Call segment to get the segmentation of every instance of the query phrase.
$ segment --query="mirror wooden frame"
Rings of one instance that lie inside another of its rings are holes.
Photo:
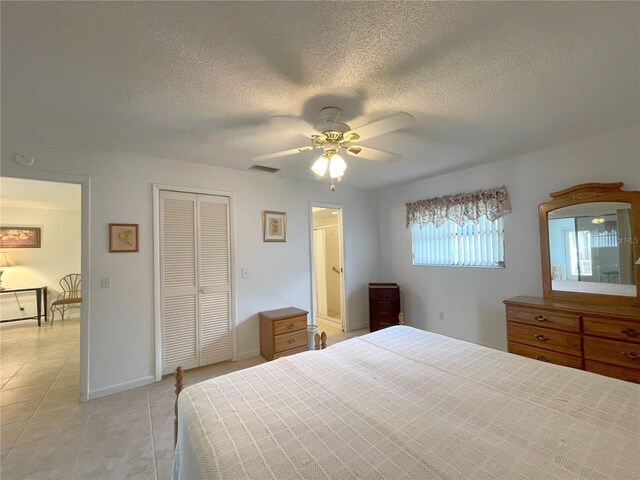
[[[621,202],[631,204],[631,224],[634,262],[640,255],[640,191],[622,191],[623,182],[617,183],[592,183],[582,184],[557,192],[551,193],[552,200],[538,205],[539,216],[541,251],[543,294],[544,298],[561,301],[571,301],[594,305],[640,306],[640,265],[634,265],[636,296],[626,296],[553,290],[551,277],[548,220],[548,213],[559,208],[585,203],[602,202]]]

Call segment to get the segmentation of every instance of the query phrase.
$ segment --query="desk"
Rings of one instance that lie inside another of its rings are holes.
[[[10,289],[5,289],[0,291],[0,294],[4,294],[9,293],[16,294],[16,293],[33,291],[36,296],[36,305],[37,315],[35,316],[19,318],[4,320],[0,320],[0,323],[10,322],[22,320],[37,319],[38,323],[38,326],[41,326],[42,304],[44,299],[44,319],[47,323],[47,286],[42,287]]]

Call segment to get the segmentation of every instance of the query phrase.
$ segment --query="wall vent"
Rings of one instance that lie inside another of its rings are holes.
[[[260,165],[255,164],[248,168],[251,170],[266,173],[275,173],[280,171],[280,169],[261,165]]]

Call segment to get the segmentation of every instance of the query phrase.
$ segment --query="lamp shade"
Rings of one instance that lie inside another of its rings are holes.
[[[6,252],[0,252],[0,267],[8,267],[15,266],[17,265]]]
[[[330,177],[335,178],[342,177],[346,169],[346,163],[343,158],[336,154],[331,157],[329,168]]]
[[[322,155],[315,161],[311,168],[314,174],[315,174],[321,177],[324,176],[325,172],[326,172],[329,161],[325,156],[326,155]]]

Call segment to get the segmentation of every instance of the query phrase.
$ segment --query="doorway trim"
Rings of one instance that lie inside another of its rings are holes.
[[[162,331],[160,273],[160,191],[165,190],[186,193],[229,197],[229,235],[231,252],[230,263],[231,285],[231,310],[230,314],[232,331],[232,361],[237,361],[237,320],[236,316],[237,308],[237,276],[235,272],[236,264],[236,230],[235,197],[234,192],[225,191],[194,187],[162,184],[153,184],[153,273],[153,291],[155,367],[155,381],[160,381],[162,377],[163,356],[162,351]]]
[[[310,201],[308,210],[309,214],[309,234],[310,270],[311,300],[310,302],[311,308],[309,324],[317,326],[315,321],[317,308],[316,301],[315,269],[314,260],[313,223],[313,208],[322,208],[337,209],[339,212],[338,216],[339,222],[339,238],[340,242],[339,249],[341,258],[340,259],[342,267],[341,288],[341,304],[342,322],[345,333],[350,331],[349,317],[346,306],[346,299],[347,271],[345,259],[346,257],[344,233],[344,218],[345,208],[343,204],[339,204],[315,201]]]
[[[79,387],[80,403],[90,400],[89,388],[90,382],[90,304],[91,282],[91,177],[86,176],[63,174],[17,168],[10,166],[3,166],[1,176],[11,178],[30,180],[77,184],[81,186],[81,277],[88,280],[81,283],[81,298],[82,296],[80,327],[80,383]]]

